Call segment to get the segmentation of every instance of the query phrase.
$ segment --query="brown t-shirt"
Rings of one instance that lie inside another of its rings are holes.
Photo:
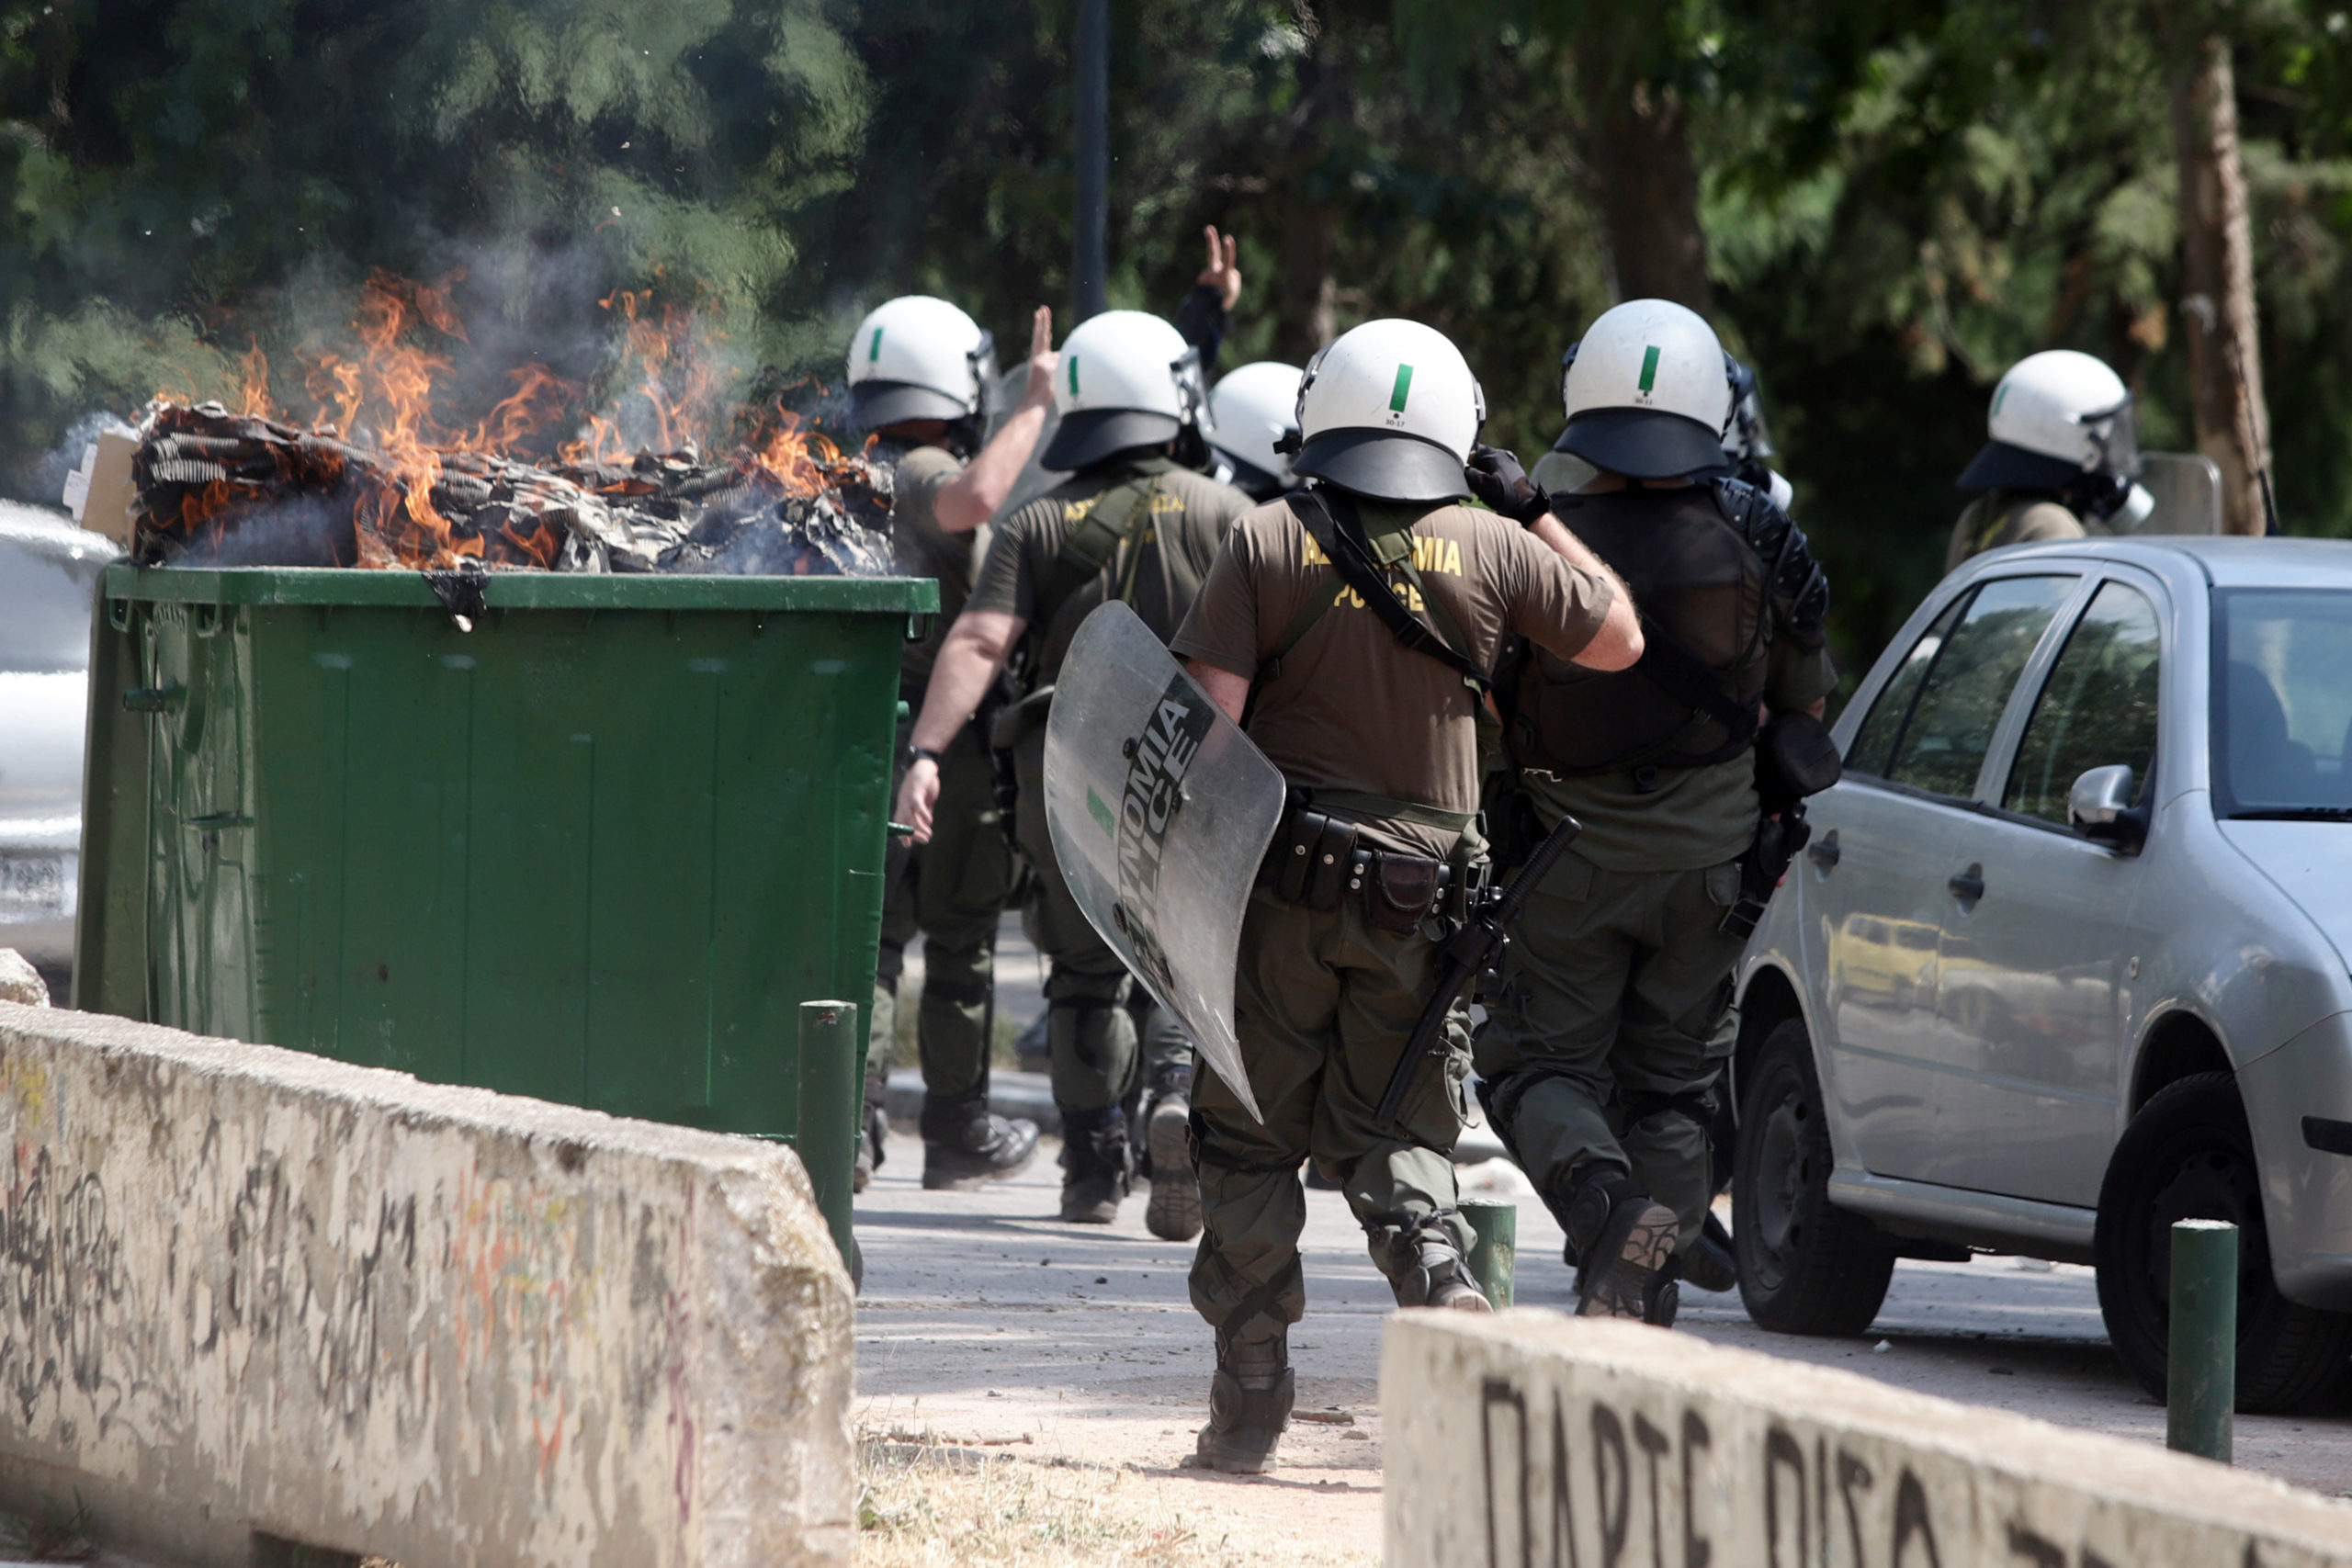
[[[1164,640],[1182,624],[1232,521],[1252,504],[1243,493],[1195,472],[1163,462],[1111,465],[1076,475],[999,524],[966,608],[1016,615],[1034,625],[1037,618],[1040,595],[1054,574],[1055,563],[1070,533],[1107,491],[1139,478],[1156,478],[1149,519],[1137,537],[1138,558],[1130,564],[1123,546],[1092,581],[1071,594],[1034,637],[1035,661],[1027,676],[1031,689],[1053,682],[1077,626],[1133,571],[1126,604]]]
[[[905,575],[935,578],[940,585],[940,611],[926,638],[905,646],[901,654],[902,687],[919,690],[927,682],[947,627],[963,608],[972,587],[975,568],[988,548],[989,531],[986,524],[977,530],[960,534],[945,531],[936,521],[935,503],[939,491],[963,473],[965,462],[942,447],[916,446],[905,452],[895,466],[891,527],[897,569]]]
[[[1300,787],[1354,791],[1463,814],[1478,807],[1477,699],[1453,669],[1400,645],[1380,617],[1342,583],[1287,503],[1278,502],[1254,509],[1237,522],[1172,649],[1181,655],[1254,679],[1315,594],[1332,593],[1332,606],[1283,658],[1280,668],[1256,694],[1249,732],[1287,779]],[[1607,581],[1576,568],[1516,524],[1484,510],[1444,504],[1411,521],[1417,573],[1446,618],[1434,624],[1468,641],[1467,657],[1491,671],[1506,634],[1519,634],[1566,658],[1583,650],[1604,621],[1612,595]],[[1374,837],[1394,847],[1443,855],[1456,835],[1394,819],[1378,822]],[[1363,505],[1363,525],[1374,536],[1400,527],[1420,509]],[[1391,581],[1408,605],[1427,615],[1400,569],[1391,569]]]

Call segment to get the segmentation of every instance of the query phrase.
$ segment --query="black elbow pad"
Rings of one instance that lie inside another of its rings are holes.
[[[1811,651],[1826,642],[1824,625],[1829,605],[1829,585],[1826,575],[1812,556],[1804,535],[1766,492],[1738,479],[1716,479],[1715,498],[1727,521],[1745,537],[1765,565],[1781,626],[1799,647]]]

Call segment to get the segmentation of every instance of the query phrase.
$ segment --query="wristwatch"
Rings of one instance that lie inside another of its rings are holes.
[[[910,766],[921,761],[929,761],[935,766],[942,762],[942,752],[923,748],[909,743],[906,753],[906,760]]]

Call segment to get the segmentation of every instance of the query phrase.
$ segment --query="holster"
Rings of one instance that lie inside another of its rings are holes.
[[[1810,840],[1812,830],[1801,802],[1791,802],[1779,816],[1760,818],[1749,850],[1740,858],[1741,880],[1739,897],[1724,914],[1718,927],[1724,933],[1744,939],[1752,934],[1781,879]]]
[[[986,735],[989,746],[999,750],[1012,750],[1031,730],[1043,727],[1048,720],[1055,687],[1047,683],[1016,701],[1006,703],[996,710]]]
[[[1842,761],[1833,738],[1822,721],[1807,712],[1777,713],[1758,732],[1756,749],[1756,779],[1761,811],[1768,817],[1784,813],[1805,797],[1829,789],[1842,777]]]

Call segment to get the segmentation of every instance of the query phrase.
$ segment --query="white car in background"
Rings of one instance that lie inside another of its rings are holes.
[[[70,973],[79,863],[87,659],[99,575],[119,554],[112,542],[40,508],[0,501],[0,948],[16,948],[41,970],[55,992]]]

